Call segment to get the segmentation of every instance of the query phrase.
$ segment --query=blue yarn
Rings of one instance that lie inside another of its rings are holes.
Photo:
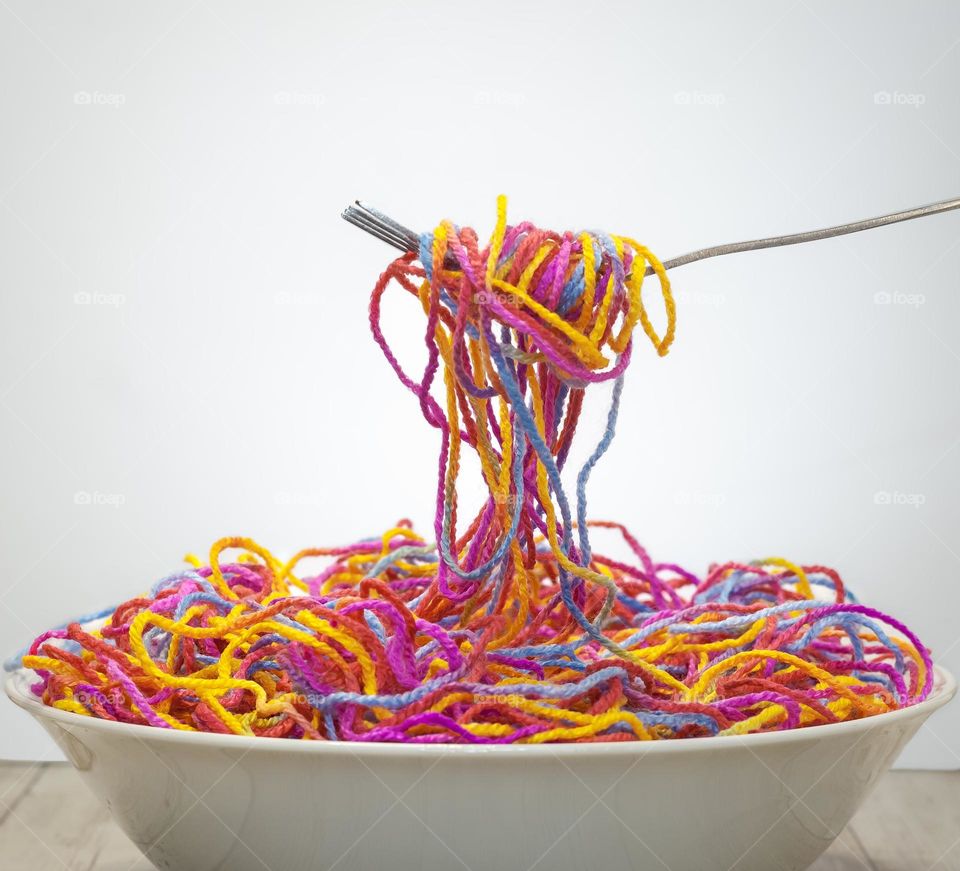
[[[763,583],[765,579],[757,573],[740,570],[736,570],[722,582],[713,586],[694,597],[694,603],[703,604],[709,602],[728,602],[732,594],[744,585]],[[817,573],[807,576],[811,585],[820,586],[836,591],[836,584],[829,576]],[[845,590],[845,600],[855,604],[859,602],[850,590]],[[753,601],[759,598],[772,598],[770,593],[759,592],[755,594],[750,594]]]
[[[588,665],[577,659],[571,660],[564,658],[550,658],[548,657],[538,661],[540,665],[544,667],[553,666],[558,666],[570,669],[576,671],[585,671]]]
[[[326,734],[329,740],[334,741],[339,741],[340,739],[337,730],[332,710],[326,710],[322,712],[326,729]]]
[[[564,492],[559,472],[551,452],[538,433],[533,415],[525,403],[511,365],[505,359],[488,323],[484,322],[483,326],[491,356],[502,383],[530,443],[544,467],[560,508],[562,523],[562,535],[558,543],[562,552],[569,558],[571,543],[571,513],[569,503]],[[587,634],[604,647],[618,653],[622,650],[611,641],[589,620],[574,601],[572,593],[573,585],[569,572],[560,567],[558,574],[560,582],[562,600],[576,621]],[[611,601],[615,593],[607,595]]]
[[[372,579],[399,560],[420,557],[427,557],[431,556],[434,549],[433,545],[423,546],[408,545],[397,548],[384,556],[368,571],[365,577],[368,579]],[[430,562],[434,562],[436,558],[424,560]]]
[[[462,570],[451,552],[450,537],[453,505],[448,501],[444,504],[443,525],[439,551],[444,561],[451,571],[464,580],[475,580],[487,575],[506,558],[508,550],[516,535],[522,513],[524,495],[523,460],[525,449],[520,433],[514,433],[512,479],[513,494],[515,499],[509,528],[503,535],[494,552],[486,562],[469,571]]]
[[[875,635],[879,642],[894,654],[897,670],[904,671],[904,658],[901,650],[875,621],[861,614],[839,612],[825,616],[812,623],[802,638],[785,648],[790,651],[795,651],[803,648],[822,631],[823,627],[831,625],[840,625],[847,626],[858,625],[862,626]]]
[[[530,645],[517,647],[503,648],[501,652],[509,656],[520,658],[534,658],[540,655],[546,654],[553,655],[564,655],[572,657],[576,657],[576,644],[567,642],[569,643]]]
[[[496,610],[506,573],[503,563],[495,568],[491,575],[494,581],[488,605],[486,611],[488,615],[492,615]]]
[[[176,609],[174,615],[174,619],[178,621],[182,619],[187,610],[195,604],[200,602],[212,605],[224,613],[228,613],[236,604],[223,599],[218,593],[198,591],[187,595],[181,600]],[[251,602],[251,607],[255,604]]]
[[[613,393],[604,434],[594,451],[584,464],[578,474],[576,487],[577,503],[577,515],[581,557],[581,565],[588,566],[591,559],[591,548],[588,535],[587,516],[586,487],[593,469],[608,449],[614,437],[624,382],[624,378],[622,374],[614,382]]]
[[[862,681],[882,684],[899,702],[902,702],[903,697],[890,677],[881,671],[874,671],[867,669],[859,669],[851,672],[853,676]]]
[[[196,583],[209,586],[211,590],[213,589],[209,582],[201,576],[194,570],[182,570],[163,577],[152,585],[150,589],[151,596],[156,597],[160,592],[169,587],[173,587],[177,586],[186,580],[194,580]]]
[[[116,605],[86,614],[55,626],[53,630],[57,632],[66,630],[69,626],[75,623],[83,625],[108,617],[115,611],[117,606]],[[4,672],[11,672],[20,668],[23,657],[29,654],[31,645],[26,645],[2,662]],[[81,647],[68,639],[62,641],[64,649],[76,652]]]
[[[579,299],[583,292],[585,283],[584,279],[585,273],[585,267],[583,262],[579,261],[576,266],[573,273],[564,286],[558,301],[557,309],[560,314],[566,314],[570,309]]]
[[[382,707],[393,710],[412,704],[440,687],[451,683],[451,673],[440,679],[433,679],[405,693],[381,695],[368,695],[361,693],[339,692],[317,696],[315,706],[326,712],[340,704],[355,704],[365,707]],[[615,666],[599,670],[577,682],[556,685],[519,683],[510,685],[511,692],[520,695],[533,692],[541,698],[552,698],[556,699],[571,698],[602,684],[606,680],[618,677],[629,680],[629,676],[624,669]],[[489,691],[489,685],[466,682],[463,686],[466,691],[483,694]]]
[[[386,632],[378,615],[374,612],[368,609],[364,609],[362,613],[365,621],[370,629],[372,630],[381,644],[386,644],[387,638]]]

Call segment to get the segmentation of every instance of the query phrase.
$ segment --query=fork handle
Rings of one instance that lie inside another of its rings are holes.
[[[803,243],[845,235],[895,223],[941,213],[960,208],[960,198],[953,198],[901,211],[849,223],[793,234],[725,244],[699,249],[663,262],[665,269],[671,269],[705,259],[736,253]],[[653,274],[653,269],[647,268],[646,275]]]

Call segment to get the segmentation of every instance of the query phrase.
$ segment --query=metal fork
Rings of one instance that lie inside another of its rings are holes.
[[[960,197],[875,217],[805,232],[724,244],[700,249],[662,262],[667,270],[705,259],[736,253],[803,243],[845,235],[865,230],[936,214],[960,208]],[[418,234],[369,205],[358,200],[343,211],[342,218],[402,252],[419,252],[419,238]],[[456,263],[448,258],[448,266],[456,269]],[[648,267],[645,274],[651,275],[654,271]]]

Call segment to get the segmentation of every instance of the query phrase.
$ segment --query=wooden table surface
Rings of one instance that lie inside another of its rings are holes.
[[[87,871],[149,871],[154,867],[137,851],[66,763],[38,764],[0,761],[0,867],[6,871]],[[888,774],[827,853],[813,866],[810,871],[960,871],[960,772],[919,772],[899,771]]]

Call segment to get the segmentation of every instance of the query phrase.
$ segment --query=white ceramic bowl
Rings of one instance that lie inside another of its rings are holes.
[[[6,684],[7,695],[43,725],[131,839],[156,866],[181,871],[289,871],[320,868],[342,871],[466,869],[475,871],[667,869],[671,871],[785,871],[805,868],[827,848],[921,724],[955,695],[956,683],[948,673],[937,668],[935,693],[920,705],[867,719],[779,733],[642,743],[530,746],[427,746],[367,743],[329,743],[177,732],[98,720],[46,707],[29,692],[30,673],[15,671]]]

